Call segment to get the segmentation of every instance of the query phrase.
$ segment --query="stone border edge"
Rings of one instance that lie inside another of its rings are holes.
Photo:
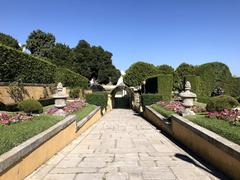
[[[84,127],[84,123],[85,125],[89,119],[90,120],[101,108],[100,106],[97,106],[93,111],[81,120],[78,122],[77,123],[77,127],[76,131],[78,131],[83,125]]]
[[[26,141],[17,146],[5,153],[0,156],[0,173],[4,172],[6,170],[17,162],[21,160],[22,158],[26,156],[41,145],[42,144],[51,138],[65,128],[75,121],[76,123],[76,119],[74,115],[69,115],[64,119],[48,129],[35,136],[34,136]]]
[[[170,121],[176,121],[180,124],[189,129],[195,133],[199,136],[215,146],[221,149],[235,158],[239,160],[240,160],[240,146],[237,144],[209,130],[196,124],[185,118],[176,114],[175,114],[170,117]],[[163,116],[163,115],[156,111],[151,107],[149,106],[144,107],[146,108],[153,113],[160,119],[165,122],[167,118]],[[175,133],[173,132],[172,132],[173,134]]]

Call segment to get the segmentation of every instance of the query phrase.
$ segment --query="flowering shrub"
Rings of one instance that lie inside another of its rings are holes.
[[[67,103],[67,106],[62,109],[68,114],[79,110],[83,107],[87,105],[86,104],[85,100],[81,99],[77,100],[76,101]],[[50,114],[52,114],[58,111],[58,108],[54,108],[56,107],[48,109],[47,113]]]
[[[0,125],[8,125],[12,123],[16,123],[22,121],[31,120],[32,118],[32,116],[30,115],[25,114],[27,113],[18,112],[20,113],[10,114],[4,113],[0,113]]]
[[[206,116],[209,118],[216,118],[220,119],[227,120],[231,123],[235,125],[236,125],[236,123],[240,121],[240,111],[237,109],[232,110],[226,109],[222,110],[224,111],[219,112],[215,111],[216,112],[208,112],[208,114]]]

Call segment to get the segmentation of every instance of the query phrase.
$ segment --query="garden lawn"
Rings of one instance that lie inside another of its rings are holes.
[[[171,110],[169,110],[157,104],[153,104],[151,107],[165,117],[168,118],[173,114],[177,114],[173,111]]]
[[[3,126],[0,125],[0,155],[25,141],[30,138],[40,133],[45,130],[46,130],[64,118],[60,116],[46,115],[40,115],[42,116],[37,116],[30,120],[25,121],[14,124]]]
[[[240,144],[240,123],[239,123],[235,126],[236,125],[231,125],[228,121],[215,118],[208,118],[203,114],[198,114],[200,115],[191,116],[187,116],[186,118],[195,123],[216,133],[225,138],[238,144]]]
[[[84,107],[77,111],[71,114],[77,115],[76,116],[77,122],[80,121],[89,114],[96,108],[96,105],[86,104],[88,105]]]

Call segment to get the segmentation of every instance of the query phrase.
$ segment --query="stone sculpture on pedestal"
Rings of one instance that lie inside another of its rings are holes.
[[[191,91],[191,85],[189,81],[187,81],[185,85],[185,91],[180,93],[181,94],[179,94],[182,100],[182,104],[184,107],[185,108],[183,112],[182,113],[183,116],[194,115],[196,114],[190,109],[194,106],[193,105],[194,99],[198,97],[197,96],[196,94],[191,92],[190,89]]]

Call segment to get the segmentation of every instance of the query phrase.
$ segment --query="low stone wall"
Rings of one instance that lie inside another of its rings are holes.
[[[33,137],[16,147],[0,156],[0,180],[17,180],[22,179],[32,173],[36,169],[49,159],[68,144],[74,139],[80,135],[99,119],[102,115],[99,107],[98,107],[93,111],[86,117],[82,120],[77,123],[75,116],[68,116],[63,120],[47,130]]]
[[[178,115],[173,115],[170,119],[166,120],[163,116],[150,107],[146,107],[144,113],[144,117],[150,121],[153,124],[173,137],[202,158],[204,159],[230,177],[234,179],[240,179],[240,146],[220,136],[213,132],[206,129]]]
[[[50,89],[50,85],[48,84],[32,84],[24,83],[23,85],[25,90],[27,91],[28,97],[26,94],[26,99],[31,98],[38,100],[38,99],[45,98],[47,92],[47,94],[49,98],[52,94],[51,90]],[[4,104],[12,104],[16,102],[11,98],[9,92],[8,94],[9,88],[9,84],[11,83],[5,83],[1,82],[0,85],[0,102]]]

